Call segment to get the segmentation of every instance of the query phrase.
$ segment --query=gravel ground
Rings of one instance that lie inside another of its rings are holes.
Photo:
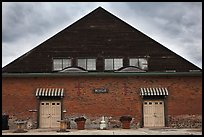
[[[58,129],[50,129],[52,130],[44,129],[36,129],[28,130],[28,132],[22,133],[13,133],[14,130],[2,130],[2,135],[202,135],[202,129],[163,129],[155,129],[143,128],[140,128],[136,129],[110,129],[106,130],[88,129],[83,130],[71,129],[67,129],[67,132],[57,132]]]

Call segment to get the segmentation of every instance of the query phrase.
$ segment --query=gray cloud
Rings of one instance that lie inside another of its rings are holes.
[[[83,12],[88,13],[88,3],[86,3],[82,4],[87,8],[83,8],[86,10],[83,10],[82,6],[78,6],[73,3],[43,3],[39,2],[33,3],[23,3],[19,2],[15,3],[4,3],[3,6],[3,42],[12,42],[22,37],[29,35],[41,35],[47,33],[52,30],[56,30],[56,28],[60,28],[65,27],[76,19],[77,16],[79,19]],[[73,15],[74,12],[74,17]]]
[[[9,2],[9,4],[5,10],[3,8],[3,15],[8,16],[4,18],[3,23],[3,42],[12,42],[16,40],[20,37],[23,37],[29,35],[40,35],[44,33],[46,33],[46,31],[50,31],[50,28],[54,29],[54,28],[59,26],[67,21],[69,22],[72,21],[73,17],[71,17],[71,14],[67,14],[67,13],[66,9],[63,13],[63,5],[57,5],[53,6],[49,4],[46,4],[46,7],[44,3],[18,3],[10,4]]]
[[[120,12],[120,16],[124,17],[123,19],[127,21],[128,20],[131,25],[144,33],[163,45],[201,68],[202,68],[202,4],[197,2],[187,3],[178,3],[166,2],[160,3],[156,2],[152,3],[143,2],[139,3],[126,3],[126,7],[123,11],[125,12]],[[124,16],[128,13],[132,13],[126,16]]]
[[[102,7],[142,32],[168,48],[201,68],[202,68],[202,3],[194,2],[191,3],[187,2],[183,3],[163,2],[164,3],[156,2],[91,2],[50,2],[34,2],[30,3],[20,2],[3,2],[2,7],[2,66],[4,66],[36,46],[84,16],[99,6],[103,6]]]
[[[2,5],[2,67],[19,57],[41,43],[55,34],[60,31],[91,11],[89,3],[83,3],[78,4],[74,3],[56,3],[52,2],[48,3],[44,2],[43,3],[39,2],[28,2],[30,3],[22,2],[4,2]],[[74,12],[74,17],[73,15]]]

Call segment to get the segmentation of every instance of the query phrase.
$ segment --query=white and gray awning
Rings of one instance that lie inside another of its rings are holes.
[[[36,97],[43,96],[47,96],[50,97],[48,96],[53,97],[63,97],[64,95],[64,89],[62,88],[37,88],[36,91]]]
[[[140,95],[145,96],[167,96],[168,95],[168,91],[167,88],[140,88]]]

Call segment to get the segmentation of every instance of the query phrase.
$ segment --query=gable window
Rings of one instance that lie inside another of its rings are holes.
[[[83,68],[87,70],[96,70],[96,59],[79,59],[78,58],[77,63],[78,66]]]
[[[77,61],[78,65],[77,63],[78,66],[83,68],[86,69],[86,59],[78,59]]]
[[[116,70],[122,67],[123,67],[123,59],[121,58],[113,58],[115,59],[111,58],[113,59],[105,59],[105,70]]]
[[[113,70],[113,59],[105,59],[105,70]]]
[[[130,64],[128,65],[132,66],[139,67],[139,59],[137,58],[132,58],[130,59],[129,60],[129,61]]]
[[[134,66],[139,68],[143,70],[147,70],[148,66],[147,59],[145,58],[130,58],[129,60],[129,64],[130,66]]]
[[[62,70],[67,67],[69,67],[73,64],[71,64],[71,59],[67,59],[63,58],[65,59],[53,59],[53,70],[55,71]]]
[[[87,59],[87,70],[96,70],[96,59]]]

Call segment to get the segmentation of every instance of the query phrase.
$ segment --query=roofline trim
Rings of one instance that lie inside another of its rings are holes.
[[[76,76],[202,76],[202,72],[135,72],[137,73],[133,72],[94,72],[88,73],[90,72],[85,73],[75,72],[73,73],[2,73],[2,77],[42,77],[46,76],[51,77],[59,77]]]

